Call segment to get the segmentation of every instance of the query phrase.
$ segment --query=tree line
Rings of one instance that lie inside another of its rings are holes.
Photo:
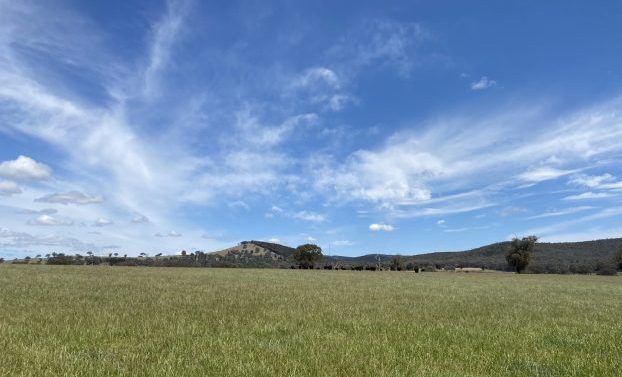
[[[160,253],[150,257],[144,252],[137,257],[122,256],[117,253],[110,253],[106,256],[97,256],[90,252],[85,255],[77,254],[52,253],[44,256],[38,255],[34,258],[27,257],[22,260],[16,260],[11,263],[41,263],[53,265],[90,265],[131,266],[176,267],[285,268],[366,271],[388,270],[395,271],[425,271],[448,270],[465,267],[477,267],[483,269],[504,270],[519,273],[593,273],[605,275],[612,275],[622,268],[622,248],[612,257],[602,257],[598,260],[589,264],[574,264],[573,260],[561,262],[557,265],[532,265],[537,239],[536,235],[519,238],[515,238],[503,246],[505,260],[498,260],[499,249],[486,249],[473,251],[472,258],[464,263],[457,262],[449,255],[449,262],[430,261],[430,255],[407,257],[397,255],[391,256],[389,260],[360,263],[353,261],[349,263],[323,255],[321,247],[313,244],[299,245],[290,256],[251,256],[240,253],[234,253],[221,256],[198,251],[190,253],[183,251],[177,256],[164,256]],[[477,256],[486,255],[496,258],[494,263],[487,262],[477,263]],[[469,253],[462,253],[461,258],[467,257]],[[439,256],[444,253],[434,253]],[[0,264],[5,260],[0,259]]]

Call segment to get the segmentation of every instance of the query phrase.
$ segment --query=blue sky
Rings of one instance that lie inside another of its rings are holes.
[[[271,240],[293,246],[313,241],[332,254],[352,255],[381,252],[409,254],[442,250],[460,250],[533,233],[545,241],[572,241],[622,236],[622,25],[622,5],[611,2],[512,2],[408,1],[303,2],[114,1],[102,2],[64,1],[33,2],[0,0],[0,257],[9,258],[55,251],[134,254],[219,249],[247,239]]]

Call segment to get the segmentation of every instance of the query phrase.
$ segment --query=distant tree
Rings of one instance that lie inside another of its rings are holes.
[[[182,256],[186,256],[187,252],[184,250],[182,250],[181,253]]]
[[[139,255],[139,257],[145,257],[147,254],[145,252],[141,252]]]
[[[4,263],[4,258],[0,258],[0,264]]]
[[[531,255],[534,248],[536,242],[538,238],[535,236],[528,236],[521,239],[516,238],[512,239],[508,253],[506,255],[506,260],[509,265],[514,268],[516,272],[520,274],[524,269],[528,266],[531,259]]]
[[[159,253],[154,256],[158,257],[162,256],[162,253]]]
[[[116,252],[112,254],[116,257],[118,256],[118,253],[117,254]]]
[[[621,249],[617,252],[615,261],[618,268],[618,269],[622,269],[622,249]]]
[[[316,262],[318,262],[322,257],[322,251],[320,247],[316,245],[312,244],[305,244],[297,247],[294,252],[293,255],[294,260],[298,263],[301,268],[313,268]]]
[[[393,271],[401,271],[403,268],[403,261],[401,256],[400,255],[396,255],[391,258],[391,260],[390,269]]]

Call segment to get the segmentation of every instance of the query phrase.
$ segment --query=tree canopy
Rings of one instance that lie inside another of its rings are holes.
[[[312,244],[305,244],[297,247],[293,254],[294,260],[298,263],[301,268],[313,268],[316,262],[318,262],[322,257],[322,250],[319,246]]]
[[[538,238],[532,235],[532,236],[523,237],[522,239],[516,238],[516,237],[512,239],[509,250],[506,256],[507,263],[511,266],[514,267],[517,273],[521,273],[528,265],[531,259],[531,255],[536,242]]]

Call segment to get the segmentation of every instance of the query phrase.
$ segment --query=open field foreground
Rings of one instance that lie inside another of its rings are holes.
[[[34,266],[0,265],[0,376],[15,376],[349,376],[619,376],[622,372],[622,277],[490,274],[276,270]]]

